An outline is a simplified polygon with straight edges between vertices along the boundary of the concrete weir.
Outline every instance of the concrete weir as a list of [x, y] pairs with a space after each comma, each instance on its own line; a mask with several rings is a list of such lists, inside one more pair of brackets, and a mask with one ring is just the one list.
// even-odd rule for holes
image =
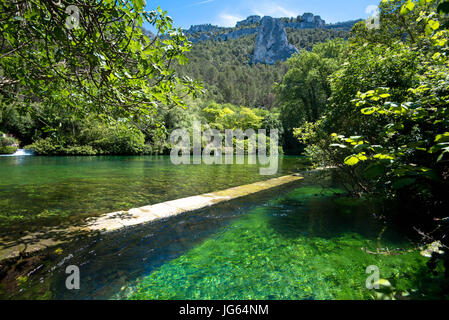
[[25, 254], [30, 254], [71, 241], [77, 236], [113, 232], [128, 227], [139, 225], [193, 211], [231, 200], [243, 197], [289, 184], [304, 178], [296, 174], [276, 178], [247, 185], [240, 186], [220, 191], [165, 202], [153, 205], [105, 214], [100, 216], [87, 219], [85, 225], [81, 226], [76, 226], [64, 229], [49, 229], [27, 235], [18, 240], [10, 241], [4, 241], [0, 238], [0, 261], [7, 259], [13, 259]]

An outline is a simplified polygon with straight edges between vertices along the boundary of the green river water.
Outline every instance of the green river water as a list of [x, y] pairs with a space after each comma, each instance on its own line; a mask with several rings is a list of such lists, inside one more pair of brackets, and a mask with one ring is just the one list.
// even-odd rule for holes
[[[380, 210], [377, 202], [347, 198], [334, 182], [332, 172], [304, 173], [305, 180], [294, 185], [260, 194], [109, 235], [65, 245], [38, 259], [17, 282], [15, 290], [10, 284], [0, 284], [0, 297], [8, 299], [22, 298], [29, 299], [331, 299], [372, 299], [379, 295], [366, 288], [367, 266], [377, 266], [381, 277], [392, 284], [386, 297], [429, 299], [445, 297], [438, 289], [438, 277], [428, 273], [426, 259], [398, 227], [390, 226], [380, 240], [381, 249], [391, 249], [395, 254], [387, 255], [367, 254], [366, 250], [377, 251], [379, 234], [383, 227], [374, 217]], [[61, 158], [29, 157], [0, 159], [0, 198], [3, 236], [12, 238], [17, 230], [30, 229], [33, 224], [45, 225], [78, 220], [90, 215], [149, 204], [222, 189], [270, 178], [258, 175], [258, 166], [173, 166], [167, 157], [129, 157]], [[70, 291], [65, 288], [66, 265], [79, 265], [81, 274], [81, 290]], [[302, 158], [282, 157], [278, 176], [305, 169]]]
[[25, 230], [37, 230], [42, 226], [62, 224], [70, 225], [81, 221], [85, 218], [119, 210], [123, 210], [225, 189], [295, 172], [304, 168], [301, 159], [296, 157], [280, 157], [279, 170], [275, 176], [260, 176], [258, 165], [173, 165], [168, 156], [121, 157], [117, 156], [91, 157], [46, 157], [24, 156], [22, 157], [0, 157], [0, 236], [12, 237], [19, 232]]

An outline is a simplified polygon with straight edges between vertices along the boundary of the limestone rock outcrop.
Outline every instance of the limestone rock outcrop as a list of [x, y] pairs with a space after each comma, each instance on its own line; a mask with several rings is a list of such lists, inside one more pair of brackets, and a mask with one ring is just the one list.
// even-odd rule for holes
[[284, 61], [288, 58], [299, 50], [288, 42], [287, 35], [284, 27], [280, 20], [267, 16], [262, 19], [256, 39], [254, 54], [252, 59], [252, 63], [260, 63], [273, 64], [278, 61]]
[[[193, 25], [187, 30], [183, 30], [191, 42], [195, 43], [209, 40], [220, 41], [225, 41], [242, 37], [254, 34], [258, 32], [263, 20], [260, 16], [254, 15], [236, 23], [235, 28], [231, 28], [221, 27], [209, 24]], [[305, 13], [304, 15], [300, 15], [296, 18], [270, 18], [280, 22], [284, 28], [288, 27], [294, 29], [319, 28], [326, 28], [326, 23], [320, 16], [316, 16], [310, 13]]]
[[254, 16], [249, 16], [249, 17], [242, 21], [237, 22], [236, 26], [237, 28], [245, 26], [250, 26], [255, 24], [259, 24], [261, 20], [261, 17], [256, 15], [252, 15]]
[[294, 18], [274, 18], [267, 16], [262, 18], [256, 15], [250, 16], [244, 20], [238, 22], [234, 28], [216, 26], [210, 24], [194, 25], [184, 32], [191, 42], [196, 43], [203, 41], [226, 41], [252, 35], [257, 34], [254, 53], [251, 63], [262, 63], [273, 64], [278, 61], [283, 61], [289, 58], [293, 54], [299, 50], [288, 42], [287, 37], [286, 28], [295, 29], [303, 29], [318, 28], [350, 30], [357, 21], [351, 21], [334, 24], [328, 24], [319, 16], [309, 13], [305, 13]]
[[300, 14], [297, 18], [283, 18], [281, 19], [283, 23], [284, 27], [288, 27], [294, 29], [300, 29], [321, 28], [325, 28], [326, 26], [326, 22], [320, 16], [316, 16], [311, 13], [306, 13], [301, 16]]
[[186, 29], [186, 33], [191, 33], [189, 34], [195, 33], [212, 32], [216, 32], [220, 31], [225, 28], [220, 27], [209, 24], [200, 24], [202, 25], [197, 25], [191, 26], [187, 31]]

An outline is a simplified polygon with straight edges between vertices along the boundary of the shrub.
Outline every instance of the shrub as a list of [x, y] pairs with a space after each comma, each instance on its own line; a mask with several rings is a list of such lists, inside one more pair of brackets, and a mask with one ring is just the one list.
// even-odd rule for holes
[[100, 152], [91, 146], [70, 146], [64, 147], [56, 142], [51, 138], [47, 138], [45, 139], [41, 139], [35, 142], [31, 145], [26, 148], [34, 149], [34, 152], [39, 155], [59, 155], [82, 156], [91, 156], [101, 154], [101, 150]]
[[125, 124], [119, 123], [114, 127], [110, 126], [106, 126], [98, 123], [93, 123], [82, 130], [80, 138], [79, 138], [83, 145], [88, 145], [104, 154], [127, 155], [143, 154], [147, 149], [145, 146], [145, 137], [143, 133], [137, 129], [129, 127]]
[[126, 155], [151, 154], [153, 150], [150, 146], [145, 145], [145, 138], [142, 132], [137, 129], [132, 128], [122, 123], [117, 123], [116, 126], [108, 126], [99, 122], [91, 121], [86, 121], [78, 134], [74, 137], [72, 136], [68, 138], [63, 135], [59, 135], [61, 142], [52, 137], [38, 140], [28, 147], [34, 149], [35, 153], [41, 155], [86, 155], [90, 156], [95, 155]]
[[40, 139], [36, 141], [31, 145], [26, 147], [34, 150], [34, 152], [39, 155], [55, 155], [60, 154], [62, 150], [62, 146], [57, 143], [51, 138], [47, 138], [43, 139]]
[[61, 152], [61, 153], [65, 155], [76, 156], [93, 156], [98, 154], [99, 152], [95, 149], [90, 146], [68, 146], [70, 147], [63, 148]]
[[12, 154], [16, 152], [18, 148], [17, 147], [9, 146], [0, 146], [0, 154]]
[[3, 132], [0, 131], [0, 154], [12, 154], [17, 150], [19, 145], [19, 141], [13, 137], [9, 136], [3, 136]]
[[18, 140], [13, 137], [7, 136], [4, 137], [2, 133], [0, 136], [0, 145], [1, 147], [10, 146], [18, 147], [19, 142], [18, 141]]

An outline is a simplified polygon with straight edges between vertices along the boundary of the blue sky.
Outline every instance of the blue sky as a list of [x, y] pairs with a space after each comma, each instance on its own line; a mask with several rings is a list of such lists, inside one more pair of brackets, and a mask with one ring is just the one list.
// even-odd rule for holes
[[378, 4], [381, 0], [270, 0], [153, 0], [147, 0], [147, 9], [155, 9], [158, 5], [164, 10], [174, 19], [176, 27], [189, 28], [191, 25], [209, 23], [222, 26], [234, 26], [236, 22], [245, 18], [250, 15], [258, 15], [262, 16], [267, 15], [275, 17], [294, 17], [305, 12], [310, 12], [321, 16], [327, 23], [331, 23], [369, 17], [366, 9]]

